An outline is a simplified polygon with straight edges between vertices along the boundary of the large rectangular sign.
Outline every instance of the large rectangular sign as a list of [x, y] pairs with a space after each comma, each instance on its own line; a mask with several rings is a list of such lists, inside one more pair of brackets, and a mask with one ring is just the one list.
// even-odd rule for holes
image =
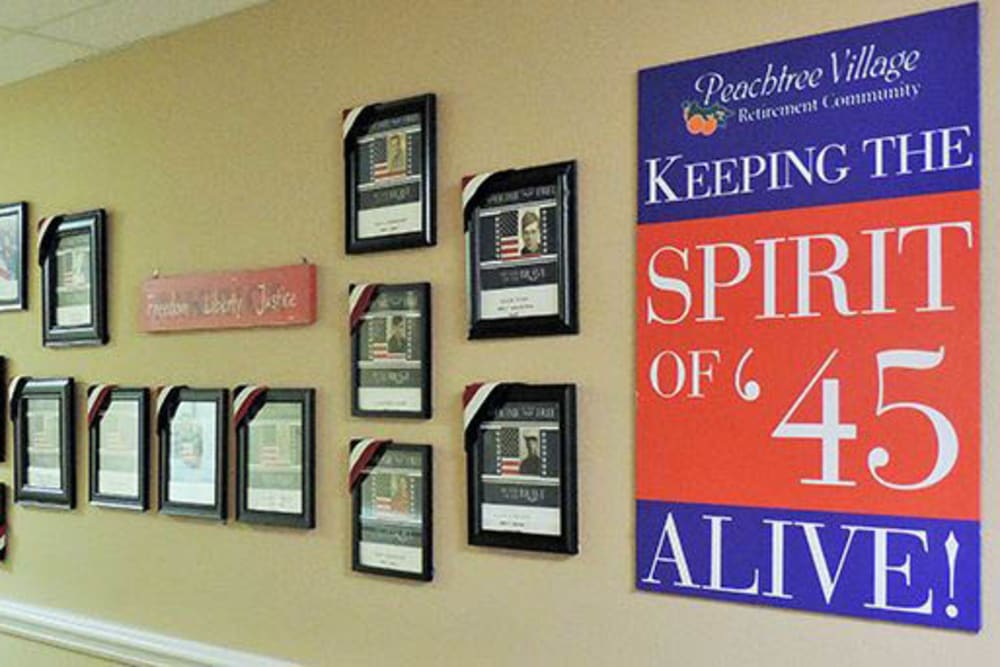
[[637, 585], [640, 589], [969, 630], [980, 628], [979, 63], [978, 5], [965, 6], [646, 70], [640, 73], [637, 288]]

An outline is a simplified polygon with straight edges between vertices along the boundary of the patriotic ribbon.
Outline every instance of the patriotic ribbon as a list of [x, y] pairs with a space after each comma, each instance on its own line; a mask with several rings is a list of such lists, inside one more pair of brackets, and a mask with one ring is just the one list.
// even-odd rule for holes
[[468, 177], [463, 182], [462, 201], [463, 213], [479, 189], [480, 189], [487, 179], [491, 177], [496, 172], [487, 172]]
[[349, 296], [349, 307], [350, 329], [353, 332], [360, 323], [364, 314], [369, 307], [374, 297], [374, 294], [379, 286], [379, 283], [361, 283], [353, 286], [350, 291]]
[[58, 215], [42, 218], [38, 224], [38, 236], [36, 246], [38, 260], [39, 264], [44, 264], [46, 253], [42, 251], [47, 245], [52, 234], [58, 226], [58, 220], [63, 216]]
[[464, 428], [467, 430], [484, 403], [501, 384], [498, 382], [492, 382], [488, 383], [475, 383], [466, 386], [463, 395], [463, 403], [464, 407], [463, 414]]
[[103, 384], [93, 385], [88, 388], [87, 409], [87, 421], [88, 427], [95, 424], [99, 413], [108, 402], [112, 392], [117, 385]]
[[16, 418], [16, 407], [20, 393], [24, 385], [29, 379], [27, 376], [14, 376], [8, 384], [9, 415], [12, 421]]
[[165, 408], [174, 395], [182, 389], [185, 385], [166, 385], [158, 388], [157, 399], [155, 413], [155, 418], [157, 426], [162, 426], [163, 413]]
[[264, 395], [269, 388], [264, 385], [249, 385], [236, 388], [236, 395], [233, 402], [233, 425], [238, 428], [240, 424], [247, 416], [250, 410], [260, 397]]
[[370, 105], [361, 105], [345, 111], [342, 129], [343, 131], [343, 139], [347, 137], [357, 120], [359, 115]]
[[393, 440], [381, 439], [362, 439], [354, 441], [348, 461], [349, 485], [349, 491], [352, 492], [363, 477], [364, 470], [370, 462], [373, 457], [385, 446], [391, 444]]

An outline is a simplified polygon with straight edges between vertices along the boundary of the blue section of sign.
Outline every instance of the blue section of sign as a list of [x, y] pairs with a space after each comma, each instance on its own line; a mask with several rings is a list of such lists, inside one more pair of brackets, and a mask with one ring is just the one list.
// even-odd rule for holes
[[979, 588], [980, 574], [980, 529], [979, 522], [723, 506], [639, 500], [637, 504], [637, 585], [640, 589], [950, 628], [974, 631], [980, 628]]
[[645, 70], [639, 74], [639, 224], [979, 188], [979, 51], [978, 6], [974, 4]]

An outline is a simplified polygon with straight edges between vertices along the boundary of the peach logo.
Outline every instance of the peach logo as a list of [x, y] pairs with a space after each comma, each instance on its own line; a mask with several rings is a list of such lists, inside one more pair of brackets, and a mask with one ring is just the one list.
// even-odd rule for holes
[[682, 104], [682, 108], [687, 131], [693, 135], [711, 136], [719, 128], [726, 128], [727, 118], [733, 113], [718, 103], [707, 107], [703, 106], [697, 102], [687, 101]]

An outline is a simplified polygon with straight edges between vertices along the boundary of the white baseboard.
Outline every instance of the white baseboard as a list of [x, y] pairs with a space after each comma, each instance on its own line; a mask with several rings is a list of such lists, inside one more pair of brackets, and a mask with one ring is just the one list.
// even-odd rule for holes
[[145, 667], [296, 667], [296, 663], [227, 649], [219, 646], [184, 640], [173, 637], [97, 620], [68, 612], [0, 599], [0, 632], [92, 656], [118, 661], [130, 665]]

